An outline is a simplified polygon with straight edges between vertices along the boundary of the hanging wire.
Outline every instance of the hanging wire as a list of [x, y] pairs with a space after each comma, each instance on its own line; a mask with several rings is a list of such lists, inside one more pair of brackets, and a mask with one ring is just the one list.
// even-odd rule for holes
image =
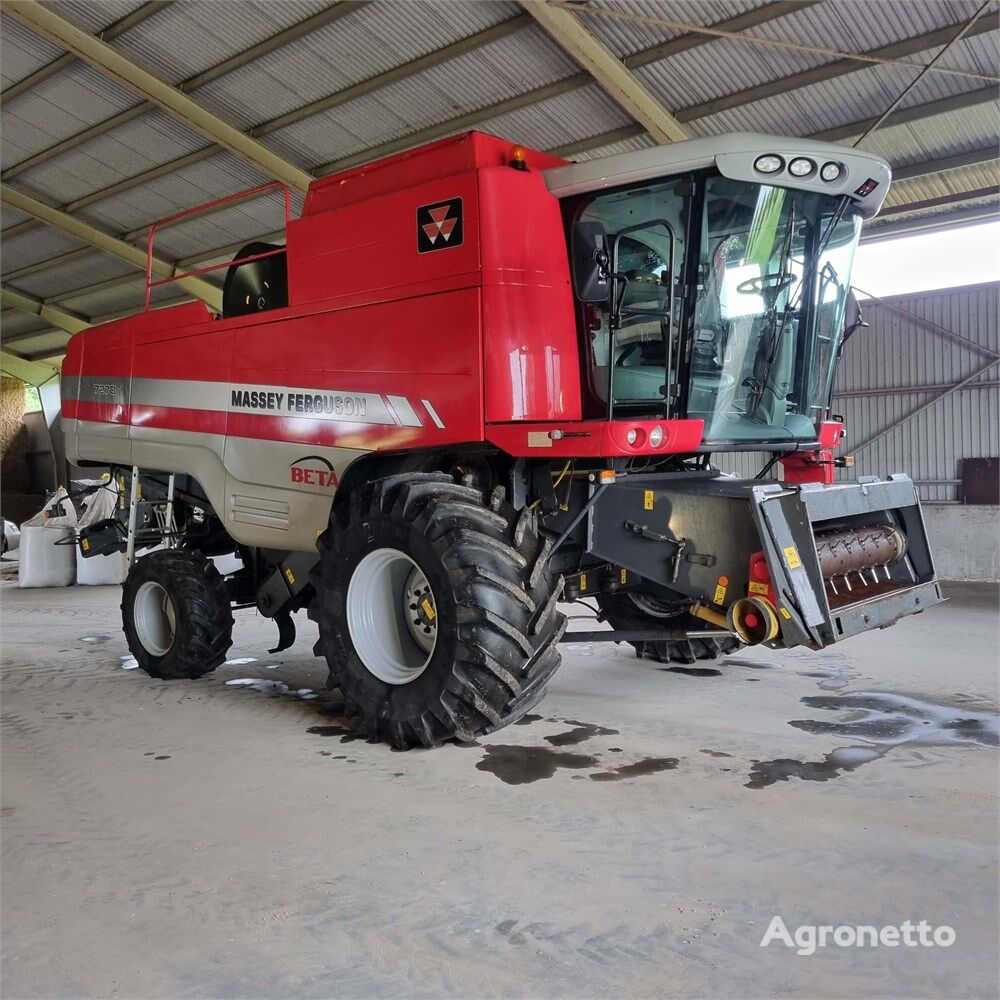
[[870, 127], [853, 143], [853, 147], [857, 148], [883, 124], [903, 100], [935, 65], [940, 59], [948, 53], [957, 42], [963, 38], [987, 10], [993, 0], [986, 0], [971, 18], [954, 36], [931, 60], [889, 105]]
[[[558, 2], [553, 5], [568, 9], [578, 15], [599, 17], [665, 28], [741, 42], [865, 63], [919, 69], [925, 72], [932, 68], [936, 59], [928, 65], [907, 60], [878, 56], [867, 53], [849, 52], [830, 48], [726, 30], [663, 17], [655, 17], [567, 2]], [[963, 70], [940, 67], [934, 67], [934, 72], [990, 82], [1000, 82], [1000, 77]], [[981, 9], [969, 24], [964, 27], [958, 37], [968, 31], [982, 13]]]

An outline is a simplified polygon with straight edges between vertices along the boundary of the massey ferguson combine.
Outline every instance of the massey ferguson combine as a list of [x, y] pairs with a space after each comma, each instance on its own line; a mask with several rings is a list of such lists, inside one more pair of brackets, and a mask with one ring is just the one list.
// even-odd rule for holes
[[[280, 649], [294, 641], [293, 612], [305, 609], [320, 628], [316, 651], [370, 735], [402, 748], [475, 738], [516, 720], [539, 701], [559, 659], [566, 622], [556, 603], [591, 597], [611, 630], [584, 636], [630, 643], [647, 656], [691, 662], [750, 644], [818, 649], [932, 606], [941, 600], [914, 487], [907, 476], [834, 483], [844, 425], [829, 413], [835, 368], [846, 337], [851, 265], [862, 223], [879, 209], [891, 180], [887, 163], [865, 152], [804, 140], [745, 134], [684, 142], [577, 164], [471, 132], [312, 183], [300, 218], [287, 221], [285, 245], [249, 244], [227, 265], [221, 316], [200, 302], [155, 309], [145, 311], [74, 336], [63, 369], [63, 412], [68, 457], [79, 465], [111, 465], [120, 500], [115, 517], [85, 530], [81, 555], [125, 550], [130, 564], [122, 607], [128, 645], [143, 669], [159, 678], [197, 678], [221, 665], [230, 646], [233, 608], [254, 607], [278, 624]], [[737, 480], [713, 468], [712, 454], [762, 452], [759, 476]], [[223, 579], [210, 556], [238, 555], [243, 567]], [[782, 482], [763, 479], [780, 462]]]

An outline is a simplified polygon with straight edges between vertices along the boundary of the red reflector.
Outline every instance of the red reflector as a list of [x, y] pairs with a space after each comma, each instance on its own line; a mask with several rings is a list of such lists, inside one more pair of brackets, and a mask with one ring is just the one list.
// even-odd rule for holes
[[749, 613], [744, 616], [744, 625], [748, 628], [754, 628], [758, 626], [759, 620], [755, 613]]
[[860, 196], [864, 197], [872, 193], [878, 186], [878, 181], [869, 177], [865, 182], [861, 184], [855, 193]]

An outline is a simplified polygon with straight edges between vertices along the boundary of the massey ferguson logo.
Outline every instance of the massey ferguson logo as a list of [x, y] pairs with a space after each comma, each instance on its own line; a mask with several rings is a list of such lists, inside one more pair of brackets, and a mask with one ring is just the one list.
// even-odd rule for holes
[[290, 481], [295, 484], [312, 485], [333, 489], [339, 485], [339, 481], [332, 465], [327, 459], [317, 455], [309, 455], [296, 460], [290, 465]]
[[417, 227], [418, 253], [424, 253], [461, 245], [463, 240], [462, 203], [461, 197], [417, 208]]

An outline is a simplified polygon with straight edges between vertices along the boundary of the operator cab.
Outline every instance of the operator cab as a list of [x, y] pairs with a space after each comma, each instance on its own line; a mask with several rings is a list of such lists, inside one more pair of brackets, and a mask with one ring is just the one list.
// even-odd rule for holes
[[[849, 292], [851, 267], [863, 220], [876, 212], [888, 187], [889, 167], [879, 158], [830, 144], [740, 134], [723, 139], [696, 140], [599, 161], [547, 171], [547, 184], [562, 199], [577, 292], [583, 390], [591, 416], [704, 419], [703, 445], [738, 449], [815, 442], [819, 422], [827, 416]], [[605, 269], [604, 285], [581, 282], [588, 266]]]

